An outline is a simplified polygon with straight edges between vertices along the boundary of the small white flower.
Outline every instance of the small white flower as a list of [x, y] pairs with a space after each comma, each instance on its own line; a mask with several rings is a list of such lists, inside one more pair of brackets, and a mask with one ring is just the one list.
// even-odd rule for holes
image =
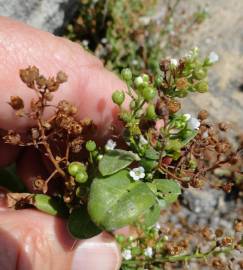
[[134, 66], [138, 65], [138, 61], [135, 59], [133, 60], [132, 61], [132, 65], [134, 65]]
[[144, 255], [151, 258], [153, 255], [153, 249], [151, 247], [147, 247], [144, 251]]
[[219, 57], [218, 54], [214, 53], [216, 52], [211, 52], [209, 55], [209, 59], [210, 63], [215, 63], [219, 61]]
[[145, 172], [144, 168], [140, 166], [140, 167], [135, 168], [132, 170], [131, 170], [129, 174], [130, 174], [130, 176], [134, 179], [132, 180], [139, 181], [137, 180], [141, 179], [145, 177]]
[[156, 223], [154, 227], [155, 227], [156, 230], [160, 230], [161, 227], [159, 223]]
[[194, 130], [198, 130], [200, 126], [200, 121], [196, 118], [191, 117], [188, 121], [187, 124], [190, 129]]
[[189, 114], [184, 114], [185, 120], [188, 121], [191, 117], [191, 115]]
[[148, 143], [148, 142], [143, 135], [140, 135], [139, 139], [139, 143], [142, 145], [147, 145]]
[[200, 121], [196, 118], [193, 117], [189, 114], [184, 114], [185, 120], [186, 118], [188, 128], [193, 129], [191, 130], [195, 130], [199, 129], [200, 125]]
[[142, 24], [146, 26], [147, 25], [150, 23], [151, 19], [151, 18], [145, 16], [143, 17], [142, 17], [139, 19]]
[[122, 257], [126, 260], [131, 260], [132, 258], [131, 250], [127, 249], [124, 249], [122, 253]]
[[114, 150], [117, 144], [116, 143], [116, 142], [111, 139], [109, 139], [106, 144], [105, 147], [105, 148], [107, 151]]
[[89, 43], [89, 41], [87, 40], [83, 40], [82, 43], [84, 47], [88, 47]]
[[170, 59], [170, 61], [171, 65], [178, 66], [178, 60], [174, 58]]
[[107, 43], [107, 39], [106, 38], [102, 38], [101, 41], [101, 43], [106, 44]]

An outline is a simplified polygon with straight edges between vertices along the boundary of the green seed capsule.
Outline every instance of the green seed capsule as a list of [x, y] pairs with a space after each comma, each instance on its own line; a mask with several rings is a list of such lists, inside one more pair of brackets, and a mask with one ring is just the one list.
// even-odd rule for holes
[[128, 82], [132, 79], [132, 73], [130, 69], [128, 68], [126, 68], [121, 71], [121, 75], [124, 80]]
[[144, 81], [142, 77], [143, 76], [139, 76], [135, 78], [134, 82], [135, 86], [139, 88], [140, 87], [143, 85]]
[[74, 162], [70, 163], [68, 167], [68, 171], [71, 176], [75, 176], [79, 171], [85, 171], [85, 167], [84, 164], [83, 164], [79, 162]]
[[112, 95], [112, 99], [114, 103], [120, 106], [124, 101], [125, 99], [125, 93], [122, 91], [116, 90], [118, 91], [115, 91]]
[[144, 82], [149, 82], [149, 76], [146, 74], [142, 74], [142, 78]]
[[143, 89], [142, 89], [141, 93], [143, 97], [146, 101], [150, 101], [154, 99], [156, 95], [156, 90], [152, 87], [147, 87]]
[[198, 82], [195, 86], [195, 90], [196, 88], [197, 92], [204, 93], [208, 91], [208, 85], [207, 81], [202, 81]]
[[194, 70], [193, 74], [196, 79], [200, 80], [204, 79], [207, 75], [207, 74], [205, 70], [201, 68], [198, 68]]
[[75, 176], [75, 181], [79, 183], [84, 183], [88, 180], [88, 176], [86, 172], [78, 172]]
[[92, 152], [96, 149], [96, 143], [92, 140], [90, 140], [86, 142], [86, 147], [87, 151]]
[[146, 118], [149, 120], [155, 120], [157, 116], [155, 110], [155, 106], [153, 104], [149, 104], [146, 110]]

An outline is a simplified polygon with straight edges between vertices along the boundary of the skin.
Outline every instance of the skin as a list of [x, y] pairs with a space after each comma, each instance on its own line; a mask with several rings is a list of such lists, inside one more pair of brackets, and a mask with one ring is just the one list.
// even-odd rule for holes
[[[105, 69], [98, 59], [84, 51], [80, 46], [62, 38], [57, 37], [4, 17], [0, 17], [0, 57], [1, 61], [0, 70], [0, 130], [13, 129], [23, 131], [31, 124], [24, 119], [16, 118], [11, 108], [7, 103], [11, 95], [15, 96], [20, 95], [25, 102], [27, 110], [29, 102], [34, 95], [33, 91], [27, 88], [19, 78], [19, 69], [28, 67], [30, 65], [36, 65], [44, 76], [54, 76], [59, 70], [63, 70], [68, 76], [68, 82], [63, 84], [53, 100], [54, 105], [60, 100], [65, 99], [75, 104], [79, 109], [78, 114], [80, 118], [89, 117], [99, 126], [99, 136], [104, 138], [109, 127], [116, 119], [117, 108], [111, 101], [111, 93], [117, 89], [125, 89], [125, 85], [113, 74]], [[34, 210], [27, 210], [15, 211], [6, 208], [5, 195], [6, 190], [0, 189], [0, 269], [9, 270], [42, 270], [45, 264], [45, 270], [52, 269], [64, 270], [68, 269], [97, 270], [95, 269], [110, 270], [119, 269], [121, 260], [119, 250], [113, 238], [107, 232], [91, 239], [83, 241], [77, 241], [68, 234], [65, 222], [61, 219], [44, 214]], [[20, 152], [16, 147], [5, 145], [0, 142], [0, 166], [4, 166], [16, 160], [18, 172], [27, 187], [32, 188], [31, 180], [34, 175], [45, 173], [45, 165], [38, 154], [32, 149]]]

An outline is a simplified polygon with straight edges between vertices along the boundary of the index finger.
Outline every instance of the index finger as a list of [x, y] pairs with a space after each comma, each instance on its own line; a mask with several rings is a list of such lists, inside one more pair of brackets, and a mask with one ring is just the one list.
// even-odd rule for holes
[[2, 64], [0, 68], [0, 128], [5, 129], [24, 130], [29, 124], [27, 119], [17, 119], [11, 108], [7, 103], [11, 95], [22, 97], [25, 102], [27, 111], [29, 102], [34, 96], [34, 92], [27, 88], [19, 78], [19, 70], [31, 65], [37, 66], [42, 74], [46, 76], [54, 76], [58, 71], [63, 70], [68, 76], [68, 81], [61, 86], [60, 90], [55, 93], [53, 104], [57, 104], [58, 100], [65, 99], [75, 104], [78, 109], [78, 114], [80, 118], [87, 117], [91, 118], [97, 125], [101, 126], [103, 131], [107, 129], [116, 118], [116, 106], [113, 105], [111, 98], [112, 92], [116, 89], [123, 89], [127, 86], [113, 74], [105, 69], [100, 61], [90, 54], [85, 51], [77, 44], [75, 44], [63, 38], [56, 37], [48, 33], [33, 28], [24, 24], [2, 17], [0, 19], [0, 57]]

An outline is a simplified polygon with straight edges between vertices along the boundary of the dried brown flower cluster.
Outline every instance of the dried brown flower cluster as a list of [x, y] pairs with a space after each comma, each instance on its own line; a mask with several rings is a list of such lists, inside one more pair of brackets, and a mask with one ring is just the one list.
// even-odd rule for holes
[[73, 199], [76, 187], [74, 179], [66, 172], [68, 164], [72, 158], [72, 154], [76, 154], [80, 152], [84, 141], [83, 136], [85, 132], [93, 123], [87, 119], [80, 121], [76, 119], [77, 108], [66, 100], [62, 100], [55, 106], [55, 111], [49, 119], [44, 119], [44, 111], [46, 107], [50, 106], [49, 102], [53, 100], [53, 92], [58, 91], [60, 85], [67, 81], [67, 75], [61, 71], [57, 73], [56, 77], [52, 77], [46, 78], [39, 73], [39, 69], [35, 66], [20, 70], [20, 77], [25, 84], [36, 93], [36, 98], [31, 100], [30, 108], [29, 112], [24, 111], [25, 105], [21, 97], [17, 96], [11, 96], [9, 104], [15, 110], [18, 117], [25, 117], [36, 122], [35, 126], [29, 129], [28, 133], [23, 135], [10, 129], [4, 138], [5, 142], [10, 144], [22, 146], [33, 146], [46, 156], [53, 166], [53, 170], [48, 179], [44, 180], [37, 176], [34, 185], [35, 189], [44, 193], [48, 192], [48, 184], [51, 179], [60, 177], [64, 178], [64, 198], [65, 202], [69, 202]]

